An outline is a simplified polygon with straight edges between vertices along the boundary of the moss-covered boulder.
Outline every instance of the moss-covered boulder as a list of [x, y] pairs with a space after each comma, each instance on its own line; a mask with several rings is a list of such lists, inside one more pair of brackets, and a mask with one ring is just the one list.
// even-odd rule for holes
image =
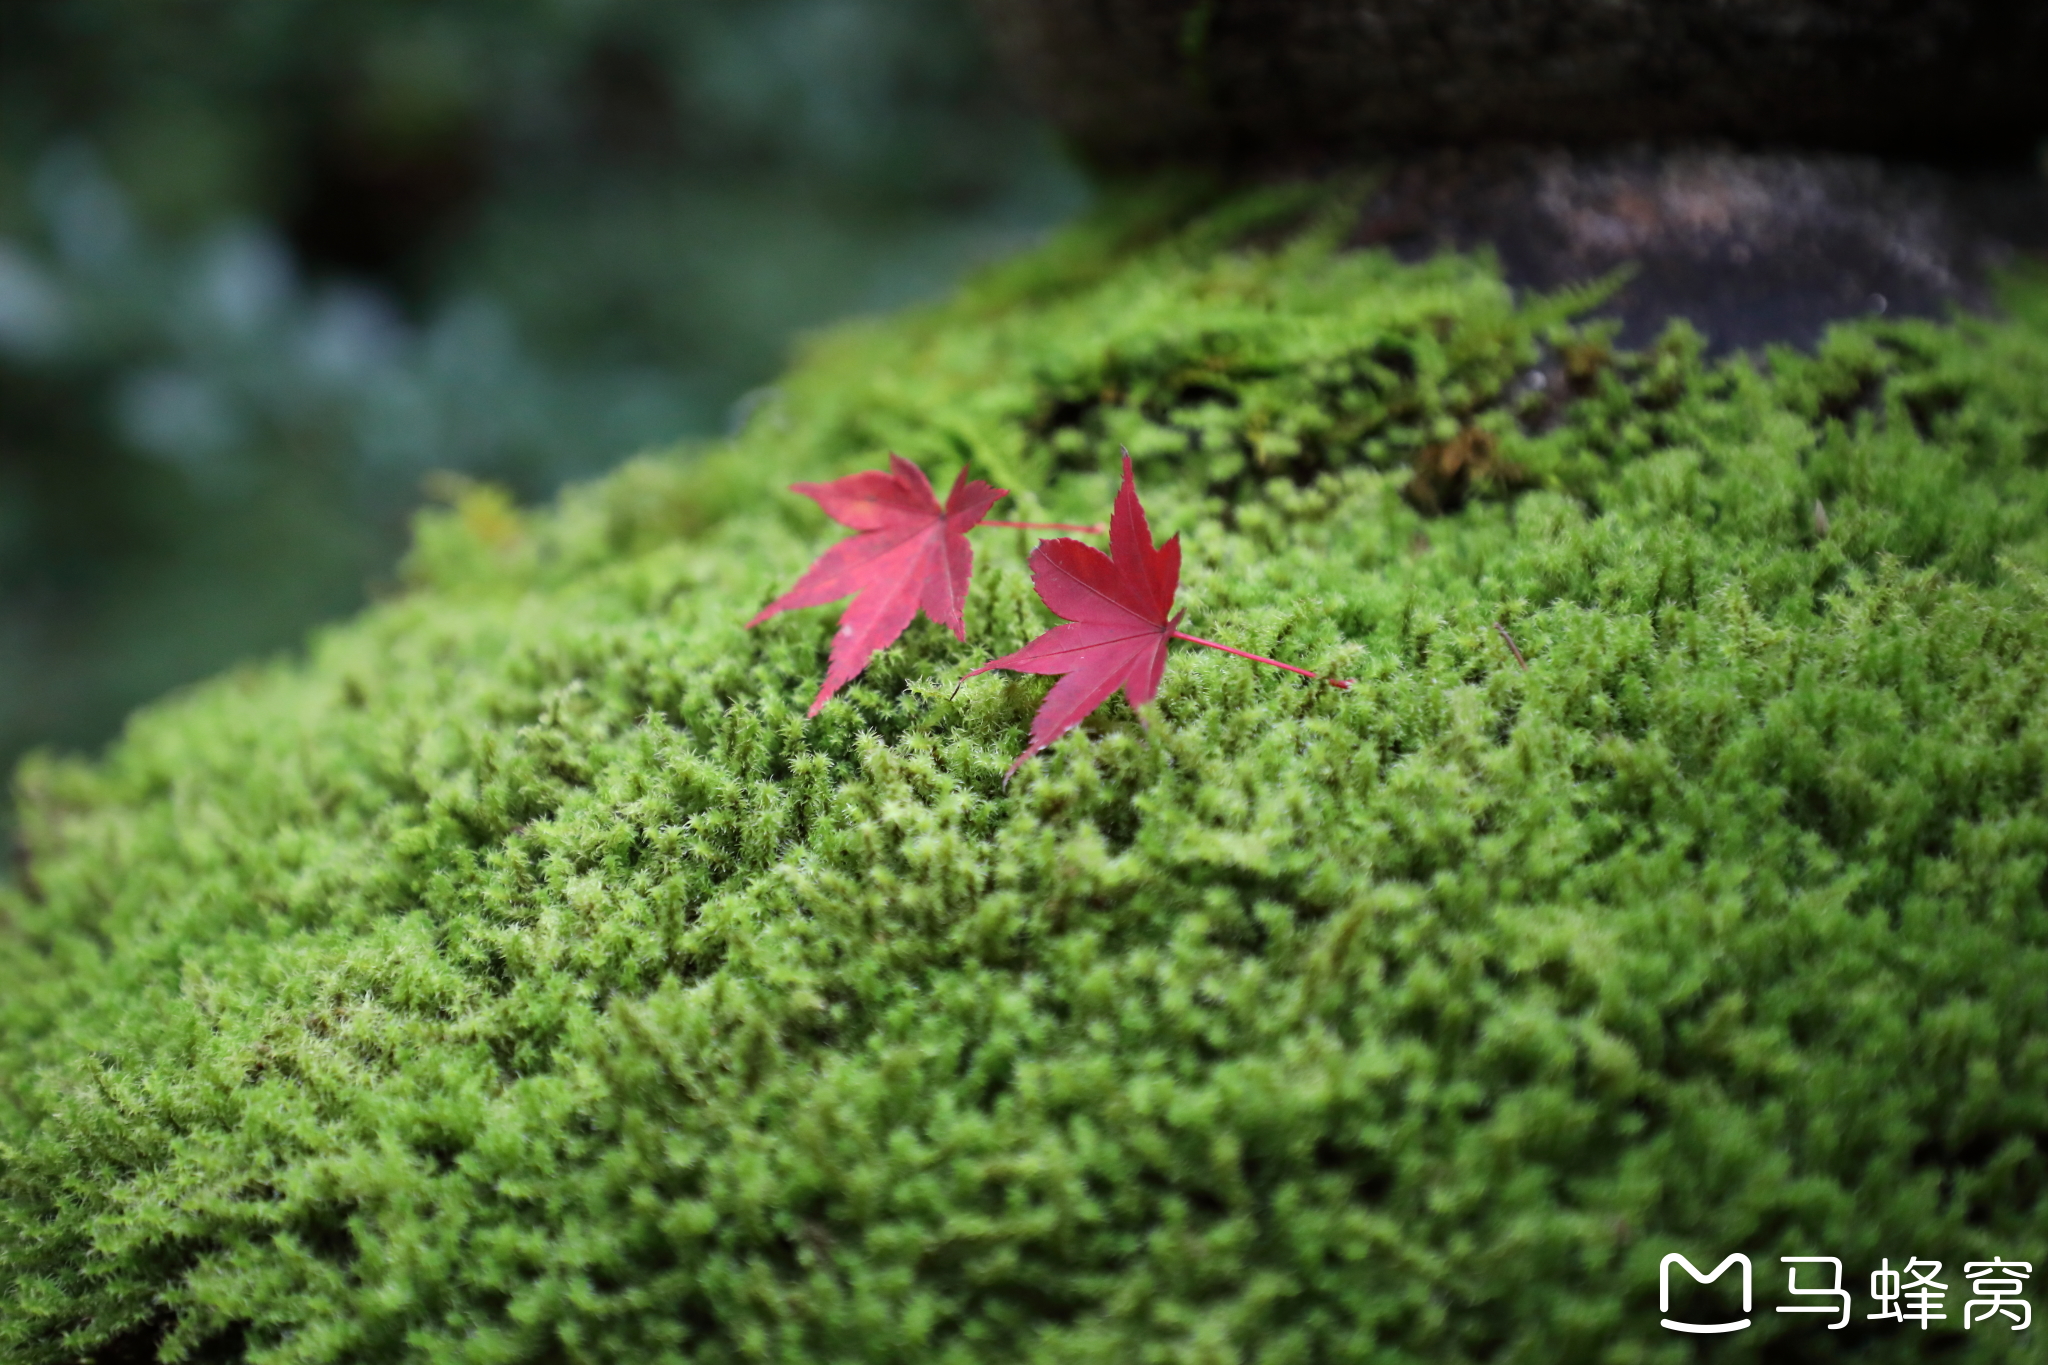
[[[1700, 1345], [1659, 1327], [1659, 1259], [1751, 1256], [1759, 1309], [1716, 1359], [2021, 1359], [2040, 1334], [1961, 1324], [1964, 1261], [2048, 1256], [2048, 280], [2014, 280], [2002, 321], [1856, 323], [1818, 350], [1709, 362], [1682, 326], [1636, 355], [1571, 322], [1590, 297], [1513, 300], [1486, 262], [1335, 251], [1340, 230], [1280, 198], [1238, 202], [1167, 232], [1158, 213], [1108, 215], [931, 310], [823, 338], [725, 446], [635, 465], [530, 517], [479, 490], [422, 524], [410, 589], [282, 662], [248, 668], [148, 710], [100, 761], [37, 760], [17, 780], [23, 838], [0, 956], [0, 1358], [321, 1362], [1681, 1361]], [[961, 673], [1043, 629], [1019, 531], [980, 531], [966, 646], [924, 621], [811, 721], [833, 610], [741, 624], [839, 532], [783, 486], [875, 465], [888, 448], [1018, 490], [1004, 516], [1093, 521], [1107, 509], [1118, 446], [1129, 445], [1157, 532], [1183, 533], [1191, 630], [1360, 680], [1345, 694], [1205, 650], [1175, 654], [1147, 728], [1118, 701], [1003, 785], [1047, 679]], [[1869, 1270], [1941, 1259], [1951, 1311], [1930, 1333], [1864, 1320]], [[1859, 1303], [1850, 1331], [1779, 1313], [1782, 1255], [1840, 1256]]]

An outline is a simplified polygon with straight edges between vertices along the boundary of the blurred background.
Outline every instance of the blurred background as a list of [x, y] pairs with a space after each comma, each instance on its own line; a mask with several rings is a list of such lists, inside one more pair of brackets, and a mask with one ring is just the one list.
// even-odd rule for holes
[[347, 613], [391, 576], [411, 512], [437, 470], [497, 481], [529, 501], [651, 445], [720, 434], [775, 372], [799, 329], [934, 294], [972, 265], [1015, 249], [1080, 207], [1085, 189], [1046, 132], [1000, 83], [963, 0], [6, 0], [0, 7], [0, 769], [29, 747], [89, 748], [111, 736], [132, 706], [240, 658], [292, 646], [312, 623]]

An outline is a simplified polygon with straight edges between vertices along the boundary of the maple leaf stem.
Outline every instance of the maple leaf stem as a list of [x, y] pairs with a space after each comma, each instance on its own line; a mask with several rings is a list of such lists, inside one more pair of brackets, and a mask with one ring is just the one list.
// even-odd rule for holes
[[1239, 657], [1277, 667], [1309, 678], [1318, 680], [1338, 689], [1349, 690], [1353, 684], [1348, 680], [1329, 678], [1299, 667], [1175, 630], [1173, 638], [1215, 649]]
[[1105, 533], [1105, 527], [1099, 524], [1087, 525], [1060, 523], [1044, 523], [1020, 521], [986, 519], [978, 524], [986, 526], [1033, 530], [1060, 530], [1100, 535]]

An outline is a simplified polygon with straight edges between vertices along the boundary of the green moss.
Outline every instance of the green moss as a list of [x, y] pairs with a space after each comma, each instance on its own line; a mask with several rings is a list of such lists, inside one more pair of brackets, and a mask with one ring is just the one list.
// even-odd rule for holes
[[[1668, 1251], [1756, 1258], [1762, 1311], [1717, 1357], [1919, 1359], [1918, 1333], [1826, 1330], [1769, 1311], [1783, 1253], [1843, 1256], [1855, 1288], [1879, 1258], [1939, 1257], [1951, 1268], [1949, 1337], [1973, 1360], [2017, 1359], [2032, 1334], [1960, 1330], [1961, 1261], [2048, 1258], [2048, 281], [2015, 281], [2005, 321], [1858, 323], [1811, 355], [1708, 364], [1682, 327], [1645, 355], [1617, 355], [1569, 321], [1589, 298], [1514, 301], [1485, 263], [1342, 254], [1279, 195], [1166, 233], [1157, 213], [1109, 214], [939, 308], [822, 338], [735, 440], [694, 460], [647, 461], [530, 516], [472, 489], [423, 522], [408, 593], [315, 640], [307, 660], [252, 667], [145, 711], [103, 761], [37, 760], [18, 779], [26, 853], [0, 960], [0, 1345], [6, 1358], [323, 1361], [1681, 1361], [1693, 1348], [1658, 1327], [1656, 1263]], [[1203, 650], [1175, 654], [1147, 733], [1119, 701], [1002, 786], [1046, 679], [959, 674], [1043, 628], [1017, 532], [981, 531], [966, 647], [924, 621], [810, 722], [833, 611], [740, 624], [836, 534], [784, 485], [911, 453], [943, 478], [962, 461], [1020, 493], [1008, 516], [1100, 517], [1125, 443], [1160, 533], [1184, 532], [1192, 629], [1361, 681], [1348, 695]], [[1464, 432], [1487, 432], [1500, 465], [1456, 514], [1425, 522], [1400, 496], [1418, 454]]]

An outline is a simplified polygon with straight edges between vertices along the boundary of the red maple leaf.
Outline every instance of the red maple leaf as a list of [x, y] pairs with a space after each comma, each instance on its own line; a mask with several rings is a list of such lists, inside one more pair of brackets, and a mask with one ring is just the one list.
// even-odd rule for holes
[[797, 483], [791, 489], [817, 501], [829, 517], [860, 532], [825, 552], [788, 592], [772, 601], [747, 623], [749, 628], [783, 611], [818, 605], [856, 593], [843, 616], [831, 647], [826, 678], [807, 714], [815, 716], [827, 700], [864, 669], [875, 652], [894, 643], [920, 610], [964, 642], [963, 603], [971, 575], [972, 553], [965, 534], [977, 525], [1093, 531], [1091, 527], [985, 520], [988, 509], [1007, 493], [959, 472], [942, 509], [927, 476], [917, 465], [890, 452], [891, 470], [856, 473], [827, 483]]
[[874, 653], [894, 642], [920, 610], [964, 641], [963, 604], [971, 573], [972, 550], [965, 536], [1006, 492], [959, 472], [942, 509], [929, 479], [917, 465], [891, 452], [891, 471], [864, 471], [826, 483], [797, 483], [791, 489], [815, 500], [830, 518], [861, 532], [826, 551], [788, 592], [775, 599], [747, 623], [749, 628], [781, 612], [821, 604], [855, 593], [833, 638], [826, 678], [807, 714], [815, 716], [829, 698], [864, 669]]
[[[1180, 569], [1179, 536], [1154, 548], [1127, 452], [1110, 526], [1110, 554], [1066, 537], [1041, 542], [1030, 556], [1035, 588], [1045, 605], [1065, 620], [1016, 652], [988, 662], [966, 676], [998, 668], [1060, 677], [1035, 714], [1028, 745], [1010, 767], [1005, 780], [1026, 760], [1059, 739], [1121, 688], [1133, 709], [1157, 696], [1170, 641], [1180, 639], [1318, 679], [1316, 673], [1178, 631], [1180, 615], [1171, 615]], [[1320, 679], [1340, 688], [1349, 688], [1347, 680]]]

